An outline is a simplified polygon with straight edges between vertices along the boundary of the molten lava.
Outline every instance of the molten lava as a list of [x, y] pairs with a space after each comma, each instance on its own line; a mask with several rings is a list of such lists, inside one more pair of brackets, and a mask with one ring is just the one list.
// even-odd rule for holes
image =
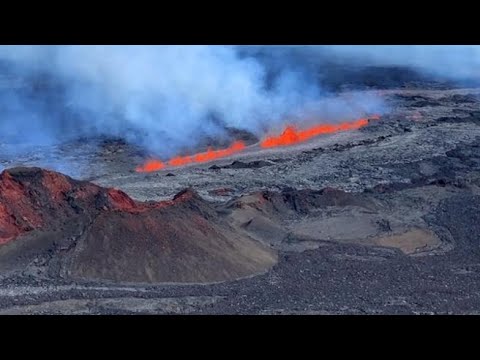
[[142, 166], [137, 167], [136, 170], [138, 172], [151, 172], [160, 170], [164, 168], [165, 166], [166, 165], [162, 162], [158, 160], [154, 160], [153, 158], [153, 160], [149, 160]]
[[[305, 141], [322, 134], [329, 134], [344, 131], [357, 129], [368, 125], [369, 120], [377, 120], [381, 117], [378, 115], [374, 115], [366, 119], [361, 119], [354, 121], [344, 122], [337, 124], [327, 124], [317, 125], [307, 129], [302, 130], [298, 130], [292, 125], [287, 126], [283, 133], [278, 136], [267, 137], [260, 143], [261, 147], [266, 148], [291, 145]], [[241, 141], [236, 141], [229, 148], [217, 150], [208, 149], [208, 151], [188, 156], [177, 156], [166, 162], [154, 159], [149, 160], [143, 165], [136, 168], [136, 172], [152, 172], [160, 170], [168, 166], [176, 167], [187, 165], [193, 163], [202, 163], [229, 156], [242, 151], [246, 148], [245, 143]]]
[[217, 150], [210, 149], [206, 152], [200, 153], [194, 155], [188, 156], [178, 156], [171, 159], [168, 162], [164, 163], [158, 160], [149, 160], [142, 166], [137, 167], [136, 172], [148, 172], [157, 171], [163, 169], [167, 165], [176, 167], [177, 166], [181, 166], [193, 163], [201, 163], [232, 155], [233, 154], [242, 151], [246, 147], [244, 142], [240, 141], [236, 141], [229, 147], [225, 149], [221, 149]]
[[[359, 120], [348, 122], [344, 122], [337, 124], [326, 124], [318, 125], [302, 130], [298, 130], [292, 125], [287, 126], [281, 135], [268, 137], [263, 140], [260, 145], [265, 148], [284, 146], [288, 146], [305, 141], [322, 134], [329, 134], [344, 131], [357, 129], [368, 125], [368, 119], [359, 119]], [[379, 119], [379, 116], [375, 115], [369, 119]]]

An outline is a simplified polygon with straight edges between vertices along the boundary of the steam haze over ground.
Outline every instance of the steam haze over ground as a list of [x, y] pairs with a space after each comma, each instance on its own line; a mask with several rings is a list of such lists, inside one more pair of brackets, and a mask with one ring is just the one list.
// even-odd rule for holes
[[326, 64], [336, 63], [351, 66], [383, 65], [407, 66], [429, 75], [442, 76], [448, 79], [461, 80], [479, 74], [479, 46], [242, 46], [0, 46], [0, 58], [2, 62], [0, 97], [0, 142], [36, 145], [56, 143], [78, 138], [99, 136], [120, 137], [139, 145], [160, 157], [170, 157], [188, 149], [193, 150], [205, 137], [226, 138], [226, 127], [248, 130], [260, 137], [270, 131], [280, 131], [286, 122], [313, 122], [349, 120], [373, 113], [382, 113], [387, 111], [380, 97], [364, 94], [344, 96], [335, 94], [322, 84], [322, 79], [332, 74]]

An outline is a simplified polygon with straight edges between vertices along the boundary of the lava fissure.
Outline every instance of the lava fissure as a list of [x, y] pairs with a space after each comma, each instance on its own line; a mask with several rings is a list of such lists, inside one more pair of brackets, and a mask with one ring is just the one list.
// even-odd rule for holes
[[[324, 124], [318, 125], [302, 130], [298, 130], [292, 125], [288, 125], [281, 135], [277, 136], [269, 136], [260, 142], [261, 148], [269, 148], [283, 146], [288, 146], [303, 142], [320, 135], [330, 134], [338, 132], [358, 129], [367, 125], [370, 120], [377, 120], [380, 118], [377, 114], [368, 118], [364, 118], [348, 122], [343, 122], [336, 124]], [[168, 166], [177, 167], [195, 163], [203, 163], [222, 158], [241, 152], [247, 148], [243, 141], [235, 141], [231, 146], [225, 149], [214, 150], [210, 148], [205, 152], [200, 153], [188, 156], [177, 156], [172, 158], [166, 162], [156, 159], [151, 159], [147, 161], [143, 165], [136, 168], [136, 172], [152, 172], [162, 170]]]
[[175, 167], [187, 165], [193, 163], [202, 163], [221, 158], [226, 157], [244, 150], [246, 146], [243, 141], [235, 141], [231, 146], [225, 149], [221, 149], [217, 150], [209, 149], [205, 152], [196, 154], [189, 156], [177, 156], [171, 159], [167, 162], [163, 162], [159, 160], [153, 159], [149, 160], [142, 166], [137, 167], [136, 172], [149, 172], [161, 170], [167, 166], [171, 166]]
[[[262, 148], [268, 148], [284, 146], [288, 146], [303, 142], [320, 135], [330, 134], [345, 131], [358, 129], [369, 124], [369, 119], [365, 118], [364, 118], [349, 122], [344, 122], [337, 124], [324, 124], [318, 125], [302, 130], [297, 129], [292, 125], [287, 126], [283, 133], [278, 136], [270, 136], [264, 139], [260, 144]], [[372, 116], [370, 119], [378, 119], [378, 116]]]

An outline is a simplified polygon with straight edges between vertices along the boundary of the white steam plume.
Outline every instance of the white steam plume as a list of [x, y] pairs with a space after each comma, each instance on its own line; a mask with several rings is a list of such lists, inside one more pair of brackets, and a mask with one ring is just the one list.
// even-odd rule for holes
[[[478, 78], [480, 65], [480, 46], [412, 46], [286, 46], [282, 47], [230, 46], [0, 46], [0, 137], [19, 142], [35, 143], [56, 142], [80, 136], [106, 135], [123, 137], [165, 157], [170, 156], [187, 147], [192, 148], [206, 136], [225, 136], [224, 126], [250, 130], [258, 135], [278, 127], [288, 119], [300, 121], [305, 114], [327, 121], [363, 116], [363, 111], [380, 112], [384, 109], [381, 100], [370, 95], [357, 95], [348, 99], [330, 94], [320, 87], [318, 74], [327, 71], [321, 66], [327, 62], [336, 62], [351, 65], [407, 66], [427, 74], [433, 74], [456, 80]], [[269, 62], [263, 61], [257, 54], [273, 52]], [[297, 61], [299, 57], [305, 58], [306, 68]], [[37, 88], [31, 89], [32, 78]]]

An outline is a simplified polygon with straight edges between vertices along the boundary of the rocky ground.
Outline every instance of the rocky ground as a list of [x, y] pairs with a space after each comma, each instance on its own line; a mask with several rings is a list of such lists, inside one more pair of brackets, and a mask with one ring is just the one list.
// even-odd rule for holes
[[390, 106], [389, 114], [359, 130], [319, 137], [294, 147], [261, 150], [257, 144], [251, 144], [246, 152], [210, 163], [163, 170], [155, 173], [141, 174], [132, 171], [145, 156], [140, 151], [120, 142], [104, 142], [100, 148], [88, 143], [72, 144], [43, 151], [24, 149], [14, 158], [0, 154], [0, 167], [47, 165], [57, 157], [69, 160], [65, 171], [76, 178], [93, 181], [97, 185], [119, 188], [136, 200], [168, 200], [185, 188], [191, 187], [233, 227], [278, 253], [278, 263], [266, 272], [246, 278], [214, 284], [123, 284], [104, 281], [74, 281], [66, 278], [38, 276], [28, 265], [25, 270], [0, 274], [0, 314], [58, 313], [77, 314], [195, 314], [480, 314], [480, 89], [393, 90], [380, 92]]

